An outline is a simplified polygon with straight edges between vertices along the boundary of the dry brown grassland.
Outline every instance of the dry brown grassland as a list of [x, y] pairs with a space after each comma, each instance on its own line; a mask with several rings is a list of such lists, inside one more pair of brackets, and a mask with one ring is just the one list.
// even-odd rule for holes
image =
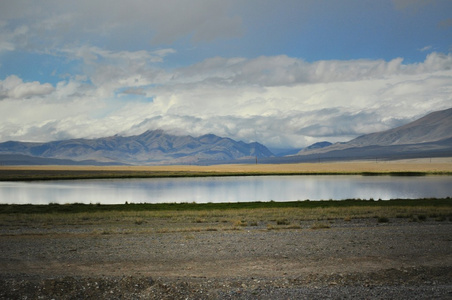
[[390, 161], [363, 161], [319, 163], [277, 164], [238, 164], [205, 166], [185, 165], [163, 166], [0, 166], [0, 180], [29, 180], [52, 179], [99, 178], [158, 177], [193, 176], [218, 176], [241, 175], [284, 175], [307, 174], [363, 174], [367, 173], [376, 174], [407, 173], [414, 173], [452, 175], [452, 158], [433, 158], [431, 159], [421, 159]]

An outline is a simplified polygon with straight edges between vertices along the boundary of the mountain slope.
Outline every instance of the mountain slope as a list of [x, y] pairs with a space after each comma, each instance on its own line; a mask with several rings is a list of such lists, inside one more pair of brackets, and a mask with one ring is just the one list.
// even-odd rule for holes
[[378, 157], [391, 159], [407, 157], [415, 157], [452, 156], [452, 108], [440, 111], [433, 112], [415, 121], [399, 127], [385, 131], [364, 135], [345, 143], [338, 143], [323, 148], [304, 151], [300, 151], [297, 156], [303, 156], [305, 160], [310, 157], [320, 159], [331, 159], [335, 158], [339, 160], [350, 159], [365, 159]]
[[60, 165], [98, 165], [96, 166], [103, 165], [121, 165], [121, 163], [104, 163], [96, 161], [90, 160], [77, 161], [66, 159], [44, 158], [25, 155], [19, 154], [0, 154], [0, 165]]
[[301, 150], [302, 151], [307, 151], [319, 149], [333, 145], [332, 144], [332, 143], [325, 141], [321, 142], [318, 142], [311, 145]]
[[348, 144], [357, 146], [364, 145], [378, 145], [382, 146], [393, 145], [412, 144], [432, 142], [447, 139], [452, 137], [452, 108], [441, 111], [433, 112], [415, 121], [399, 127], [385, 131], [365, 135], [357, 138], [349, 142]]
[[95, 139], [75, 139], [45, 143], [37, 143], [11, 142], [0, 143], [0, 154], [19, 154], [42, 158], [67, 159], [78, 161], [91, 160], [106, 163], [151, 164], [195, 163], [206, 160], [215, 161], [233, 160], [248, 157], [269, 157], [273, 154], [264, 146], [258, 143], [250, 143], [238, 142], [228, 138], [223, 138], [213, 135], [205, 135], [197, 138], [189, 136], [179, 136], [167, 134], [161, 130], [154, 130], [135, 136], [124, 137], [118, 135], [110, 137]]

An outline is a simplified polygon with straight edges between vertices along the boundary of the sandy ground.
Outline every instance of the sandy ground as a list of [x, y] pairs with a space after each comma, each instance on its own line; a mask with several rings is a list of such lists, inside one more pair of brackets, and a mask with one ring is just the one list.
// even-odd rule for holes
[[300, 223], [300, 229], [269, 230], [262, 226], [243, 227], [239, 230], [159, 233], [93, 233], [90, 228], [76, 227], [21, 229], [16, 227], [14, 231], [2, 229], [0, 235], [0, 299], [434, 299], [452, 299], [452, 223], [450, 219], [440, 221], [431, 219], [423, 222], [411, 222], [407, 219], [392, 219], [387, 223], [379, 223], [374, 219], [370, 219], [330, 220], [328, 229], [312, 229], [311, 222]]

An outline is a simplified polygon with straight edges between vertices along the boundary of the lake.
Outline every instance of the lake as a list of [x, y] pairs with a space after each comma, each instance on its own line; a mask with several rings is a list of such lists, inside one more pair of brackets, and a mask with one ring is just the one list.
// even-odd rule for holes
[[368, 199], [423, 198], [434, 197], [439, 198], [452, 197], [452, 176], [418, 176], [403, 177], [381, 176], [354, 176], [346, 175], [304, 176], [262, 176], [228, 177], [170, 178], [136, 179], [76, 180], [65, 180], [26, 182], [0, 182], [0, 203], [5, 204], [92, 203], [110, 204], [137, 203], [174, 203], [187, 202], [206, 203], [262, 201], [278, 201], [319, 200]]

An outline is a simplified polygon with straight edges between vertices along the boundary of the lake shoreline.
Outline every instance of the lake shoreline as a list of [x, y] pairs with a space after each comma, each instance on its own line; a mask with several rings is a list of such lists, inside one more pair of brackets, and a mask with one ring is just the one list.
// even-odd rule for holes
[[318, 175], [352, 175], [375, 176], [418, 176], [439, 175], [452, 176], [452, 160], [445, 159], [437, 162], [422, 161], [406, 162], [372, 162], [366, 161], [360, 162], [314, 163], [263, 165], [251, 165], [247, 164], [227, 165], [196, 166], [192, 165], [164, 166], [0, 166], [0, 181], [21, 181], [54, 180], [95, 179], [119, 179], [142, 178], [172, 178], [197, 177], [257, 176]]
[[60, 204], [56, 203], [44, 204], [0, 204], [0, 215], [5, 214], [25, 214], [66, 213], [127, 212], [173, 211], [176, 212], [191, 211], [234, 210], [267, 209], [309, 209], [320, 208], [325, 209], [329, 208], [344, 209], [352, 207], [408, 207], [413, 207], [417, 208], [426, 207], [450, 208], [452, 218], [452, 198], [446, 197], [444, 198], [400, 199], [392, 199], [388, 200], [372, 199], [316, 200], [280, 201], [254, 201], [250, 202], [190, 203], [183, 202], [179, 203], [137, 203], [109, 204], [93, 203], [89, 204], [79, 203], [74, 203]]

